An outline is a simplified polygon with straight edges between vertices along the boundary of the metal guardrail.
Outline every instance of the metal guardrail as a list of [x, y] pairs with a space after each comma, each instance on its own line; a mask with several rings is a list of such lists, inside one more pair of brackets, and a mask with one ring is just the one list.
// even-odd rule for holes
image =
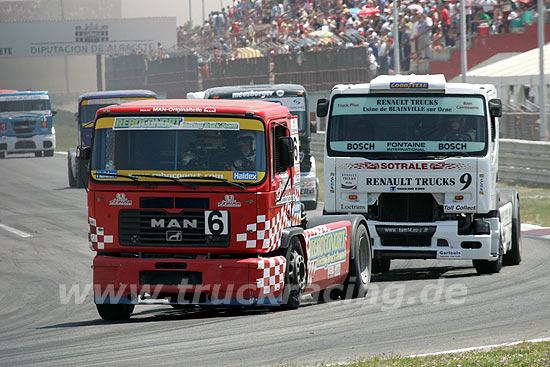
[[[499, 170], [499, 177], [505, 179], [530, 183], [543, 184], [550, 184], [550, 143], [524, 140], [510, 139], [500, 139]], [[324, 154], [324, 144], [325, 136], [324, 132], [312, 133], [311, 150], [317, 161], [322, 161]]]

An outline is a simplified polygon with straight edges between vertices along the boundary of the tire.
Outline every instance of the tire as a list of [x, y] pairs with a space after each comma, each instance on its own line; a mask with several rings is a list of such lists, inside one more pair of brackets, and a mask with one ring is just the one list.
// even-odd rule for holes
[[492, 274], [500, 272], [503, 264], [503, 258], [502, 241], [499, 234], [499, 253], [498, 257], [496, 261], [482, 260], [473, 260], [473, 264], [476, 270], [479, 275], [484, 274]]
[[308, 211], [315, 210], [317, 207], [317, 201], [305, 201], [304, 204], [305, 210]]
[[35, 156], [36, 157], [42, 157], [42, 151], [38, 151], [34, 152]]
[[366, 296], [371, 277], [372, 263], [372, 252], [370, 240], [366, 229], [363, 225], [357, 226], [356, 241], [354, 248], [354, 258], [350, 260], [350, 270], [345, 282], [344, 283], [345, 298], [361, 298]]
[[285, 283], [283, 291], [283, 298], [282, 305], [284, 309], [297, 309], [300, 305], [301, 297], [305, 289], [307, 273], [305, 260], [303, 250], [300, 242], [297, 237], [293, 237], [290, 241], [289, 245], [286, 249], [281, 249], [281, 254], [286, 258]]
[[0, 152], [0, 159], [4, 159], [6, 157], [6, 153], [4, 152]]
[[521, 230], [520, 211], [520, 207], [519, 198], [516, 199], [516, 204], [514, 209], [516, 213], [513, 217], [512, 224], [512, 240], [511, 249], [504, 255], [503, 262], [504, 265], [511, 266], [519, 265], [521, 262]]
[[76, 162], [74, 175], [77, 189], [78, 188], [84, 188], [86, 184], [87, 180], [87, 174], [88, 172], [87, 167], [87, 163], [84, 161], [77, 159]]
[[45, 150], [44, 153], [44, 157], [53, 157], [54, 155], [54, 150]]
[[375, 274], [386, 273], [390, 270], [391, 264], [391, 259], [387, 258], [379, 258], [381, 259], [377, 259], [373, 260], [372, 272]]
[[71, 167], [70, 153], [69, 153], [67, 161], [68, 172], [68, 176], [69, 186], [72, 187], [77, 187], [77, 185], [74, 174], [73, 175], [72, 165]]
[[122, 321], [130, 319], [131, 316], [134, 309], [135, 305], [131, 304], [96, 304], [97, 311], [101, 318], [107, 321]]

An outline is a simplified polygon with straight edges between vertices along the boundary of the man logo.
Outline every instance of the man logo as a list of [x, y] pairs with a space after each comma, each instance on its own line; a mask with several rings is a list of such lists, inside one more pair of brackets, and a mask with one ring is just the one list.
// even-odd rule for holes
[[181, 242], [182, 240], [182, 231], [167, 231], [166, 234], [166, 241], [173, 242]]

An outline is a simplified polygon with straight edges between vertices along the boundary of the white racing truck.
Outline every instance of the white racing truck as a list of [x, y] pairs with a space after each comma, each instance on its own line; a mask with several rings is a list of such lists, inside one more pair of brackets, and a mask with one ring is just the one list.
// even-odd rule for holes
[[373, 79], [370, 84], [350, 85], [338, 85], [333, 88], [329, 99], [319, 99], [316, 113], [321, 117], [328, 116], [324, 161], [325, 179], [325, 202], [324, 213], [328, 214], [361, 213], [367, 218], [370, 234], [373, 238], [373, 272], [387, 272], [390, 268], [392, 259], [430, 259], [471, 260], [478, 273], [498, 273], [503, 265], [516, 265], [520, 263], [520, 214], [519, 197], [515, 190], [497, 188], [499, 141], [498, 117], [503, 113], [494, 85], [447, 83], [443, 75], [385, 75]]

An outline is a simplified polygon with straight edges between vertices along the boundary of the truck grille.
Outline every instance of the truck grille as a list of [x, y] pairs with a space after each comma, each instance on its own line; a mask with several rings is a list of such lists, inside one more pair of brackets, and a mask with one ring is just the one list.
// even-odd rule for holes
[[389, 246], [426, 247], [431, 245], [431, 240], [436, 230], [436, 226], [405, 226], [403, 225], [399, 226], [377, 225], [375, 227], [377, 233], [380, 237], [382, 246]]
[[431, 194], [415, 194], [401, 193], [395, 194], [389, 193], [385, 193], [380, 195], [378, 202], [378, 216], [380, 221], [387, 222], [434, 222], [437, 217], [437, 204]]
[[36, 127], [37, 121], [35, 120], [25, 120], [23, 121], [14, 121], [13, 124], [13, 128], [15, 133], [18, 134], [26, 134], [33, 133]]
[[[200, 210], [185, 210], [178, 213], [168, 213], [163, 210], [121, 210], [119, 213], [119, 241], [122, 246], [180, 247], [227, 247], [229, 244], [229, 235], [205, 235], [205, 226], [204, 211]], [[177, 226], [169, 225], [171, 223], [177, 223]]]

